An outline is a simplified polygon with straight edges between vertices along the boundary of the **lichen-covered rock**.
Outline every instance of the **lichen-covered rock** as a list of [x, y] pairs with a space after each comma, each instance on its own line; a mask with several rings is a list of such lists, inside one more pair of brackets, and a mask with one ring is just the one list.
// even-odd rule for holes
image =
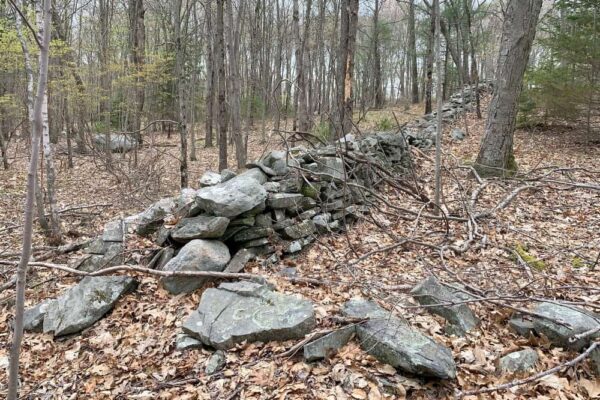
[[[228, 247], [220, 241], [197, 239], [189, 242], [180, 250], [178, 254], [165, 265], [163, 271], [203, 271], [222, 272], [225, 268], [230, 259], [230, 255]], [[190, 292], [200, 287], [211, 279], [206, 277], [196, 277], [173, 276], [161, 278], [161, 284], [166, 290], [173, 294], [185, 293]]]
[[101, 318], [112, 309], [119, 298], [136, 286], [136, 282], [133, 278], [122, 276], [99, 276], [95, 277], [86, 277], [48, 305], [44, 313], [43, 328], [44, 333], [53, 333], [55, 337], [76, 333], [90, 326]]
[[535, 328], [533, 323], [529, 317], [518, 314], [513, 316], [513, 317], [509, 319], [508, 323], [511, 329], [518, 334], [525, 337], [529, 337], [529, 335], [535, 332]]
[[345, 171], [344, 164], [342, 159], [338, 157], [320, 157], [315, 163], [306, 165], [306, 168], [317, 175], [320, 179], [325, 181], [336, 180], [344, 180], [346, 175], [345, 176]]
[[411, 290], [411, 295], [422, 305], [428, 306], [426, 310], [442, 317], [447, 320], [450, 326], [447, 330], [459, 336], [463, 336], [468, 332], [477, 327], [480, 322], [468, 305], [463, 303], [461, 304], [450, 305], [453, 303], [460, 303], [463, 301], [450, 290], [439, 283], [435, 277], [431, 276], [421, 282]]
[[210, 214], [223, 217], [232, 218], [260, 207], [264, 208], [267, 193], [263, 186], [267, 179], [263, 172], [257, 169], [252, 169], [223, 183], [198, 190], [196, 199], [197, 205]]
[[224, 271], [225, 272], [234, 273], [238, 273], [242, 271], [247, 263], [252, 260], [256, 258], [257, 254], [255, 250], [251, 248], [250, 249], [246, 248], [243, 248], [236, 252], [236, 253], [229, 262], [227, 266]]
[[105, 242], [122, 242], [124, 239], [123, 219], [117, 219], [107, 223], [104, 228], [102, 239]]
[[199, 306], [183, 324], [183, 328], [186, 333], [201, 340], [204, 344], [220, 349], [227, 349], [242, 341], [255, 342], [281, 341], [292, 339], [301, 339], [315, 327], [315, 317], [312, 303], [298, 296], [287, 295], [274, 291], [271, 287], [251, 282], [245, 282], [223, 283], [216, 289], [210, 288], [203, 293]]
[[524, 349], [526, 350], [517, 351], [506, 355], [499, 360], [498, 368], [501, 373], [508, 373], [525, 372], [535, 368], [535, 365], [539, 359], [537, 352], [533, 349]]
[[24, 320], [24, 330], [34, 332], [42, 332], [43, 328], [44, 316], [47, 309], [53, 300], [46, 300], [32, 307], [25, 310], [23, 318]]
[[195, 239], [216, 239], [221, 237], [225, 233], [230, 221], [227, 217], [199, 216], [198, 217], [186, 218], [180, 221], [171, 232], [171, 236], [175, 241], [182, 242], [186, 242]]

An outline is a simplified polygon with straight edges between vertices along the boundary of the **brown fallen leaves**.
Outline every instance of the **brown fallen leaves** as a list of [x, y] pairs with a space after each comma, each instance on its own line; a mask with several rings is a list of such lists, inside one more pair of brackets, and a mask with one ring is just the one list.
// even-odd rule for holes
[[[408, 243], [353, 264], [361, 255], [408, 237], [437, 246], [446, 242], [448, 235], [457, 245], [467, 240], [468, 230], [464, 223], [450, 222], [448, 233], [443, 222], [424, 218], [409, 222], [383, 203], [373, 217], [385, 230], [366, 220], [354, 226], [347, 234], [324, 236], [298, 257], [267, 268], [252, 262], [246, 271], [266, 275], [281, 291], [301, 294], [314, 301], [320, 330], [337, 326], [332, 318], [343, 302], [355, 296], [369, 297], [452, 349], [459, 370], [456, 382], [437, 382], [403, 376], [390, 366], [380, 363], [363, 351], [355, 339], [328, 359], [307, 365], [300, 357], [277, 357], [296, 343], [246, 343], [227, 353], [226, 369], [207, 377], [203, 367], [211, 352], [205, 350], [175, 351], [174, 342], [182, 322], [197, 305], [202, 292], [172, 297], [159, 287], [153, 277], [139, 277], [141, 283], [137, 291], [124, 297], [109, 315], [78, 336], [54, 340], [45, 334], [27, 334], [24, 341], [21, 375], [23, 395], [27, 398], [62, 399], [334, 399], [426, 399], [453, 398], [455, 390], [467, 390], [504, 383], [521, 376], [497, 376], [496, 364], [501, 355], [530, 346], [539, 350], [538, 372], [572, 358], [573, 354], [553, 347], [543, 338], [520, 338], [506, 327], [511, 311], [489, 303], [471, 304], [482, 320], [482, 328], [466, 338], [446, 337], [443, 332], [444, 321], [417, 307], [405, 290], [388, 289], [415, 283], [431, 272], [446, 281], [461, 280], [482, 289], [489, 296], [517, 296], [520, 307], [527, 307], [526, 298], [552, 298], [571, 301], [600, 310], [599, 267], [591, 268], [600, 250], [600, 193], [550, 182], [535, 192], [522, 192], [509, 207], [477, 223], [485, 238], [461, 255], [445, 250], [443, 260], [434, 248]], [[169, 153], [154, 170], [163, 174], [160, 181], [147, 181], [154, 189], [122, 200], [128, 184], [115, 182], [114, 176], [99, 169], [90, 159], [76, 159], [76, 170], [58, 175], [60, 205], [113, 203], [107, 211], [69, 216], [64, 223], [72, 230], [92, 234], [115, 215], [139, 210], [152, 199], [175, 192], [177, 183], [176, 148], [162, 146], [160, 151]], [[600, 149], [571, 136], [566, 137], [559, 128], [545, 133], [516, 132], [516, 154], [522, 172], [554, 164], [571, 168], [566, 172], [554, 172], [543, 179], [599, 183]], [[576, 368], [548, 376], [534, 384], [469, 399], [589, 399], [600, 395], [599, 381], [592, 376], [589, 365], [583, 363]], [[463, 197], [477, 186], [467, 170], [457, 167], [475, 158], [484, 123], [470, 114], [466, 117], [470, 135], [464, 142], [453, 142], [447, 134], [445, 142], [444, 200], [451, 214], [462, 214]], [[15, 224], [22, 198], [23, 169], [17, 163], [12, 171], [0, 171], [0, 179], [6, 183], [0, 197], [0, 227]], [[76, 281], [74, 277], [59, 277], [56, 271], [32, 270], [27, 296], [29, 305], [58, 294]], [[4, 381], [12, 308], [9, 293], [0, 293], [0, 383]], [[492, 181], [481, 193], [476, 210], [491, 209], [515, 186], [514, 182]], [[533, 271], [534, 281], [505, 248], [513, 249], [519, 243], [536, 259], [543, 261], [545, 268]], [[432, 162], [416, 154], [418, 183], [428, 191], [433, 187]], [[316, 286], [292, 283], [278, 276], [278, 271], [287, 266], [297, 267], [298, 275], [321, 280], [327, 284]], [[203, 170], [216, 167], [216, 151], [201, 149], [200, 161], [192, 163], [193, 182]], [[418, 211], [422, 205], [389, 188], [384, 191], [391, 203]], [[3, 232], [4, 252], [14, 251], [19, 241], [19, 229]], [[275, 142], [265, 145], [252, 140], [250, 158], [256, 158], [266, 146], [276, 146]], [[153, 243], [141, 240], [128, 244], [131, 250], [154, 247]], [[10, 270], [0, 269], [2, 280], [10, 277]], [[157, 136], [157, 143], [169, 143], [167, 139]], [[465, 122], [462, 118], [456, 124], [461, 128]], [[38, 247], [44, 243], [38, 235]]]

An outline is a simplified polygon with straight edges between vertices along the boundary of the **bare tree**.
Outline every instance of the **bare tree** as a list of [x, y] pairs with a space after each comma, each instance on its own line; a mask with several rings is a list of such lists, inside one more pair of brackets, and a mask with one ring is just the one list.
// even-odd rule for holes
[[216, 80], [217, 78], [214, 63], [215, 52], [214, 49], [214, 36], [212, 24], [212, 8], [213, 0], [207, 0], [205, 6], [206, 45], [207, 69], [206, 74], [207, 78], [206, 83], [206, 89], [205, 106], [206, 110], [205, 123], [205, 147], [213, 147], [213, 124]]
[[174, 15], [176, 56], [175, 65], [175, 74], [177, 81], [177, 99], [179, 115], [180, 151], [180, 180], [182, 189], [187, 187], [189, 183], [187, 158], [188, 154], [187, 146], [188, 144], [187, 138], [188, 132], [185, 93], [184, 62], [184, 48], [182, 36], [182, 0], [176, 0], [174, 3]]
[[489, 109], [485, 132], [481, 144], [475, 167], [480, 175], [503, 176], [517, 169], [513, 151], [513, 139], [517, 110], [517, 102], [521, 89], [524, 73], [528, 62], [531, 46], [535, 35], [537, 22], [543, 0], [509, 0], [506, 6], [496, 72], [497, 76], [496, 85]]
[[418, 72], [417, 65], [416, 39], [415, 26], [415, 9], [414, 0], [409, 0], [409, 4], [408, 39], [409, 48], [408, 50], [410, 58], [410, 68], [412, 103], [416, 105], [419, 101]]
[[129, 0], [128, 5], [128, 9], [130, 28], [130, 55], [134, 66], [135, 78], [134, 76], [135, 92], [135, 99], [134, 110], [128, 120], [129, 125], [128, 130], [136, 133], [139, 143], [142, 143], [142, 135], [139, 131], [141, 126], [141, 118], [145, 100], [144, 81], [144, 74], [143, 74], [145, 59], [145, 13], [144, 0]]
[[39, 149], [43, 128], [42, 111], [45, 93], [47, 85], [49, 49], [50, 43], [51, 0], [44, 0], [43, 7], [43, 22], [41, 26], [40, 42], [39, 65], [37, 92], [33, 112], [33, 132], [31, 144], [31, 152], [27, 180], [27, 192], [24, 213], [23, 238], [21, 256], [16, 275], [16, 288], [15, 315], [13, 339], [11, 350], [9, 367], [8, 400], [18, 400], [18, 381], [21, 344], [23, 336], [24, 310], [27, 270], [31, 255], [33, 228], [33, 213], [35, 198], [37, 167], [39, 159]]

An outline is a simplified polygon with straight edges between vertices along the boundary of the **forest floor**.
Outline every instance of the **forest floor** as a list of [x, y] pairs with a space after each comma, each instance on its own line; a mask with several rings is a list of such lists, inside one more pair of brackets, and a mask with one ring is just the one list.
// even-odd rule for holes
[[[501, 356], [517, 349], [535, 347], [540, 357], [536, 373], [573, 359], [577, 354], [553, 347], [543, 338], [521, 338], [507, 328], [510, 310], [489, 300], [471, 305], [482, 320], [481, 328], [464, 338], [444, 336], [442, 320], [416, 306], [406, 289], [432, 273], [445, 282], [463, 282], [483, 290], [489, 298], [525, 308], [539, 298], [568, 300], [598, 312], [600, 308], [600, 190], [600, 137], [589, 137], [580, 129], [556, 126], [533, 132], [518, 130], [515, 139], [515, 154], [521, 174], [510, 180], [490, 180], [480, 186], [466, 166], [475, 159], [485, 122], [471, 113], [454, 124], [470, 133], [463, 142], [450, 139], [451, 126], [445, 127], [444, 152], [444, 199], [449, 216], [462, 214], [474, 191], [479, 192], [471, 214], [492, 211], [469, 228], [464, 222], [433, 220], [424, 205], [390, 188], [382, 189], [387, 201], [345, 233], [323, 236], [300, 255], [265, 268], [258, 262], [247, 265], [246, 272], [265, 275], [280, 291], [301, 294], [315, 302], [319, 330], [337, 325], [333, 318], [343, 301], [356, 296], [371, 298], [452, 349], [458, 368], [456, 381], [430, 381], [402, 375], [363, 352], [355, 340], [324, 361], [306, 364], [299, 355], [281, 356], [297, 342], [247, 343], [227, 353], [227, 367], [213, 376], [204, 375], [204, 365], [211, 353], [206, 350], [175, 351], [174, 341], [186, 316], [197, 307], [202, 291], [173, 297], [158, 286], [156, 278], [139, 275], [139, 289], [120, 300], [113, 312], [80, 335], [57, 339], [45, 334], [25, 334], [21, 364], [22, 398], [67, 399], [196, 399], [428, 399], [453, 398], [458, 392], [482, 389], [526, 376], [498, 376], [495, 366]], [[58, 199], [69, 241], [94, 237], [114, 216], [134, 214], [161, 196], [174, 195], [178, 187], [177, 137], [168, 138], [158, 133], [153, 136], [157, 146], [140, 151], [137, 169], [131, 168], [132, 157], [116, 155], [112, 173], [94, 156], [77, 156], [73, 170], [66, 170], [66, 156], [58, 156]], [[521, 399], [589, 399], [600, 395], [600, 386], [587, 361], [524, 386], [466, 398]], [[15, 159], [10, 170], [0, 172], [0, 258], [14, 258], [19, 249], [26, 159]], [[75, 282], [76, 278], [37, 268], [30, 271], [27, 306], [57, 295]], [[0, 293], [0, 382], [5, 382], [14, 292], [9, 290]], [[414, 150], [413, 180], [432, 198], [434, 179], [433, 151]], [[194, 187], [201, 173], [217, 166], [217, 149], [198, 148], [198, 162], [191, 162], [191, 181]], [[249, 159], [256, 159], [264, 150], [282, 145], [276, 134], [268, 144], [260, 144], [259, 134], [250, 138]], [[298, 275], [322, 282], [314, 285], [292, 283], [278, 273], [285, 267], [296, 267]], [[37, 257], [51, 250], [38, 230], [35, 243]], [[11, 268], [0, 265], [0, 285], [12, 276]], [[396, 208], [414, 210], [420, 216], [411, 221]], [[152, 246], [141, 240], [128, 245], [132, 250]], [[55, 257], [52, 262], [67, 263], [76, 256]], [[506, 207], [498, 207], [518, 188], [518, 193]], [[412, 119], [403, 109], [394, 113]], [[409, 238], [403, 245], [393, 246], [402, 238]], [[473, 241], [468, 240], [469, 233], [478, 232]], [[15, 154], [25, 154], [25, 143]]]

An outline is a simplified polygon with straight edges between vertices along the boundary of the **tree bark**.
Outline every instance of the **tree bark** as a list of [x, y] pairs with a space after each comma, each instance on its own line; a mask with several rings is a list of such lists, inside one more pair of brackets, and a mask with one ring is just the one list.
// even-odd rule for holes
[[31, 152], [27, 180], [27, 191], [24, 214], [22, 252], [19, 264], [17, 268], [15, 310], [13, 341], [10, 353], [8, 389], [7, 400], [18, 400], [19, 364], [21, 345], [23, 336], [24, 310], [26, 283], [28, 265], [31, 255], [33, 228], [33, 215], [37, 169], [39, 158], [39, 147], [43, 128], [42, 115], [42, 104], [47, 84], [50, 37], [50, 14], [51, 0], [44, 0], [43, 9], [43, 23], [41, 27], [42, 36], [39, 58], [39, 68], [37, 92], [33, 112], [33, 132], [31, 144]]
[[375, 0], [373, 16], [372, 50], [373, 54], [374, 71], [373, 72], [373, 91], [374, 105], [376, 109], [381, 109], [384, 105], [385, 100], [384, 97], [382, 79], [382, 72], [379, 33], [379, 24], [380, 4], [381, 0]]
[[240, 97], [241, 99], [241, 78], [239, 70], [239, 55], [240, 39], [244, 20], [243, 16], [245, 3], [241, 2], [239, 8], [236, 21], [234, 20], [232, 0], [227, 0], [227, 10], [229, 27], [228, 32], [229, 53], [230, 83], [228, 87], [230, 95], [231, 110], [232, 134], [236, 152], [236, 159], [238, 168], [242, 168], [246, 165], [247, 157], [247, 135], [244, 134], [242, 127]]
[[413, 104], [417, 104], [419, 101], [418, 72], [417, 65], [416, 39], [415, 24], [415, 11], [414, 0], [409, 0], [409, 9], [408, 34], [410, 62], [411, 84], [411, 99]]
[[140, 131], [141, 123], [141, 118], [145, 100], [144, 81], [145, 45], [145, 13], [144, 0], [129, 0], [128, 8], [130, 27], [130, 54], [134, 66], [135, 78], [134, 76], [135, 93], [134, 110], [131, 114], [128, 120], [128, 130], [131, 132], [137, 132], [135, 135], [138, 140], [138, 143], [142, 144], [142, 136]]
[[359, 0], [343, 0], [341, 7], [340, 40], [337, 81], [337, 104], [338, 112], [336, 132], [341, 138], [352, 129], [353, 105], [353, 90], [354, 56], [358, 18]]
[[535, 35], [537, 22], [543, 0], [509, 0], [507, 4], [504, 19], [496, 72], [497, 76], [493, 97], [490, 106], [484, 135], [480, 148], [475, 167], [481, 176], [503, 176], [513, 173], [517, 168], [513, 152], [513, 139], [517, 110], [517, 103], [532, 43]]
[[182, 0], [176, 0], [174, 4], [174, 15], [176, 56], [175, 65], [175, 74], [177, 81], [177, 90], [179, 121], [180, 151], [180, 182], [181, 188], [188, 187], [189, 182], [187, 156], [188, 156], [187, 125], [187, 116], [185, 96], [184, 53], [181, 28], [182, 28]]
[[224, 4], [226, 0], [217, 0], [216, 28], [215, 43], [215, 49], [216, 63], [218, 71], [218, 113], [219, 135], [219, 172], [228, 167], [228, 147], [227, 139], [228, 119], [226, 103], [225, 59], [224, 36]]
[[216, 80], [217, 78], [214, 66], [214, 45], [213, 38], [214, 36], [212, 24], [212, 0], [207, 0], [205, 7], [206, 13], [206, 42], [207, 64], [207, 75], [205, 103], [206, 107], [205, 126], [205, 147], [213, 147], [213, 129], [215, 94]]

